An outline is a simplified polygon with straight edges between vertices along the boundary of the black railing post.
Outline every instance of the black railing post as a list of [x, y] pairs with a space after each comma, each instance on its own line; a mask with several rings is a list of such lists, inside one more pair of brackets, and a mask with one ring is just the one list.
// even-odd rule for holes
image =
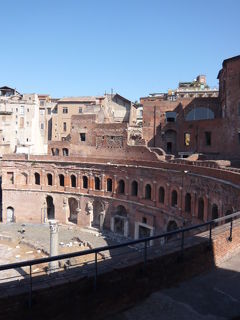
[[98, 290], [97, 289], [97, 278], [98, 272], [97, 257], [97, 252], [95, 252], [95, 268], [94, 283], [94, 291]]
[[29, 308], [33, 307], [32, 306], [32, 265], [28, 266], [30, 267], [30, 277], [29, 292]]
[[232, 235], [233, 223], [233, 219], [231, 216], [230, 227], [230, 234], [228, 240], [231, 241], [232, 241]]

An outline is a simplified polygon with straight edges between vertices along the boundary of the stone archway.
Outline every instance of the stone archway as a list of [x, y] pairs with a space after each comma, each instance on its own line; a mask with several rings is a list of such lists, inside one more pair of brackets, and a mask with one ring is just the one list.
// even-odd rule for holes
[[79, 205], [78, 200], [74, 198], [72, 198], [72, 197], [68, 199], [69, 213], [68, 221], [73, 223], [77, 224], [78, 217]]
[[105, 210], [103, 202], [99, 200], [94, 200], [93, 203], [93, 212], [91, 224], [91, 227], [100, 229], [101, 231], [103, 228], [104, 221], [105, 215]]
[[[167, 225], [167, 232], [169, 232], [174, 231], [178, 229], [177, 223], [173, 220], [170, 220]], [[167, 240], [172, 239], [177, 236], [175, 235], [168, 235], [167, 238]]]
[[177, 136], [177, 132], [174, 130], [170, 129], [165, 132], [165, 142], [166, 140], [165, 151], [169, 154], [175, 154], [176, 152], [176, 146]]
[[112, 215], [111, 220], [111, 231], [112, 231], [117, 234], [120, 235], [127, 237], [128, 235], [128, 216], [127, 211], [125, 207], [121, 205], [120, 205], [116, 207]]

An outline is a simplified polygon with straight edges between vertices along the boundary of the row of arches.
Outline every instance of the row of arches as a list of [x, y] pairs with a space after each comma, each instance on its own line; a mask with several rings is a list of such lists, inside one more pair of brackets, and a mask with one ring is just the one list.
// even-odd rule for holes
[[[179, 190], [173, 189], [166, 199], [166, 190], [164, 186], [160, 186], [154, 190], [154, 198], [153, 195], [153, 187], [150, 183], [146, 183], [143, 187], [141, 194], [141, 198], [149, 200], [155, 200], [161, 204], [168, 204], [169, 206], [182, 208], [183, 212], [191, 214], [194, 210], [196, 212], [195, 216], [200, 220], [204, 220], [205, 214], [205, 201], [203, 197], [198, 198], [196, 204], [194, 202], [194, 209], [193, 206], [192, 195], [188, 191], [183, 197], [183, 204], [179, 199]], [[92, 181], [94, 182], [91, 186], [95, 190], [101, 190], [109, 192], [113, 192], [114, 191], [118, 194], [126, 195], [126, 181], [123, 179], [116, 180], [113, 185], [113, 179], [109, 177], [105, 180], [106, 184], [104, 186], [102, 180], [99, 176], [95, 176]], [[128, 186], [129, 195], [133, 197], [139, 197], [140, 193], [139, 182], [136, 180], [132, 180]], [[207, 216], [210, 218], [215, 219], [219, 217], [219, 210], [217, 204], [214, 203], [210, 210], [211, 217]], [[83, 189], [87, 189], [90, 187], [90, 177], [86, 175], [83, 175], [81, 181], [81, 186]], [[71, 187], [76, 188], [79, 183], [77, 179], [77, 175], [71, 174], [69, 178]], [[55, 178], [52, 173], [46, 173], [46, 181], [47, 185], [52, 186]], [[57, 176], [59, 186], [64, 187], [66, 184], [66, 178], [63, 173]], [[39, 172], [34, 172], [34, 181], [36, 185], [41, 185], [41, 178]], [[23, 173], [24, 178], [25, 178], [27, 182], [27, 174]]]

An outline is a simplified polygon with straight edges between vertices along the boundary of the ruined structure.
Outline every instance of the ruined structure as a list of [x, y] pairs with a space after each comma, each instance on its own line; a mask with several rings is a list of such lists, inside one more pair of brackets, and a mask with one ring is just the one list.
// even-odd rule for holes
[[240, 56], [228, 59], [224, 60], [223, 67], [218, 76], [219, 80], [219, 97], [214, 94], [207, 94], [208, 90], [203, 89], [201, 95], [197, 85], [197, 94], [195, 95], [190, 91], [194, 84], [184, 86], [184, 93], [179, 89], [174, 92], [173, 99], [168, 94], [166, 97], [157, 95], [144, 98], [140, 98], [143, 105], [143, 135], [149, 147], [156, 147], [164, 149], [168, 154], [172, 154], [179, 157], [186, 157], [192, 154], [203, 154], [205, 159], [223, 159], [240, 160], [240, 113], [239, 109], [240, 97]]
[[[230, 167], [230, 161], [199, 160], [199, 156], [184, 159], [174, 158], [172, 154], [190, 155], [194, 153], [202, 153], [205, 158], [233, 159], [237, 160], [240, 156], [239, 131], [239, 114], [240, 90], [230, 90], [229, 88], [239, 89], [240, 57], [224, 60], [223, 67], [219, 75], [220, 83], [219, 97], [177, 98], [173, 101], [156, 98], [142, 98], [143, 110], [143, 137], [139, 126], [132, 125], [130, 113], [127, 121], [104, 121], [99, 112], [94, 112], [98, 103], [91, 105], [93, 112], [79, 112], [68, 119], [66, 136], [56, 134], [56, 139], [48, 143], [48, 155], [41, 156], [27, 155], [7, 155], [2, 158], [3, 221], [25, 221], [43, 223], [55, 218], [61, 223], [76, 224], [82, 227], [100, 230], [110, 230], [123, 237], [137, 238], [228, 215], [240, 209], [240, 187], [239, 182], [240, 170]], [[60, 100], [58, 110], [65, 108]]]

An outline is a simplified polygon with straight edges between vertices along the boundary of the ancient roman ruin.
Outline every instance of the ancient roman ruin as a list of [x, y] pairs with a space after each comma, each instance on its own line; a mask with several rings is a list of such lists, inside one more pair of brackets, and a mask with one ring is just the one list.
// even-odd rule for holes
[[[33, 96], [38, 103], [39, 116], [31, 124], [34, 133], [33, 137], [39, 141], [41, 152], [29, 147], [29, 140], [20, 148], [15, 140], [11, 142], [11, 147], [2, 152], [2, 222], [21, 222], [44, 223], [56, 218], [60, 223], [79, 226], [83, 228], [95, 230], [109, 230], [124, 238], [140, 238], [228, 215], [240, 209], [239, 161], [240, 157], [240, 56], [225, 59], [218, 75], [219, 83], [219, 91], [208, 88], [205, 76], [200, 76], [192, 83], [181, 83], [178, 89], [164, 94], [153, 94], [148, 97], [141, 98], [139, 104], [132, 102], [118, 94], [112, 94], [99, 97], [74, 97], [59, 99], [53, 99], [46, 95]], [[2, 87], [0, 99], [1, 107], [0, 114], [2, 125], [18, 111], [9, 109], [3, 110], [3, 105], [11, 105], [17, 98], [21, 109], [19, 132], [27, 129], [23, 122], [29, 108], [21, 100], [21, 95], [6, 87]], [[2, 129], [2, 146], [7, 141]], [[24, 138], [29, 139], [26, 132]]]

